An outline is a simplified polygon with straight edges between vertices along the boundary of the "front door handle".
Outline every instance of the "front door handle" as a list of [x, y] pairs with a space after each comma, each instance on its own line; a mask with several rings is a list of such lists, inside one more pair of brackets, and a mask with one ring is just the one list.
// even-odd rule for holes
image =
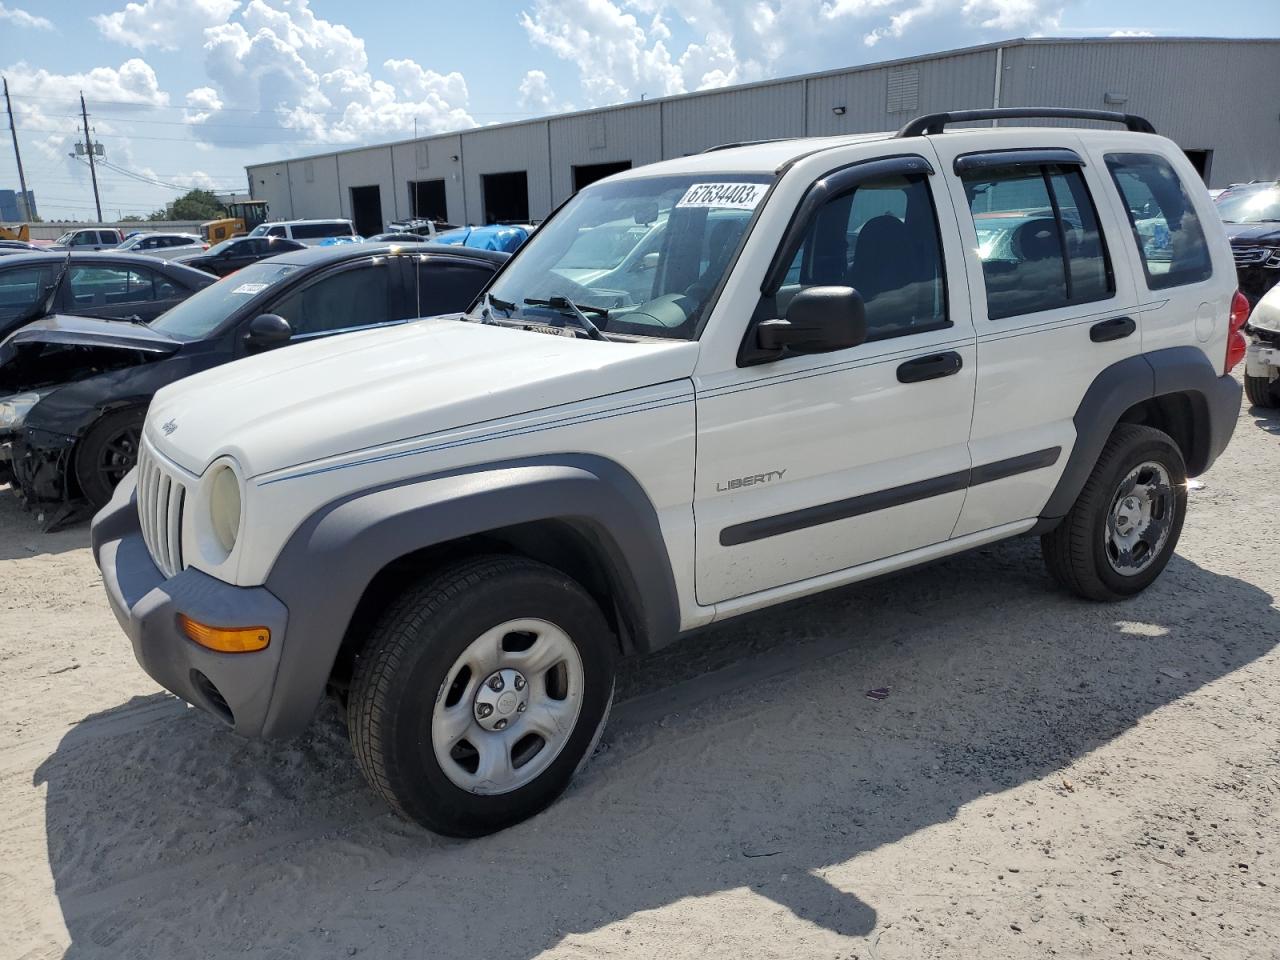
[[963, 362], [960, 353], [952, 351], [915, 358], [903, 363], [897, 368], [897, 380], [902, 383], [914, 383], [954, 375], [962, 369]]
[[1136, 325], [1133, 319], [1127, 316], [1114, 318], [1099, 322], [1090, 327], [1090, 338], [1092, 342], [1098, 343], [1112, 341], [1124, 338], [1132, 334], [1136, 329]]

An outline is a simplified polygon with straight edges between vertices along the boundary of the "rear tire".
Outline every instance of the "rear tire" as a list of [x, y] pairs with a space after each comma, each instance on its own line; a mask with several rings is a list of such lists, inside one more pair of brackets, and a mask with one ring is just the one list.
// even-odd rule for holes
[[92, 425], [80, 443], [74, 461], [75, 476], [82, 494], [95, 511], [106, 505], [118, 483], [136, 464], [146, 410], [140, 406], [108, 413]]
[[407, 589], [379, 618], [355, 662], [347, 709], [349, 730], [356, 759], [369, 784], [396, 812], [436, 832], [457, 837], [481, 836], [513, 825], [541, 811], [561, 794], [598, 742], [613, 699], [616, 639], [595, 602], [578, 583], [554, 568], [518, 557], [490, 556], [464, 561], [434, 574]]
[[1268, 377], [1255, 377], [1246, 373], [1244, 377], [1244, 384], [1246, 396], [1252, 405], [1262, 408], [1273, 408], [1280, 407], [1280, 381], [1273, 381]]
[[1042, 553], [1050, 575], [1063, 586], [1082, 597], [1100, 601], [1117, 600], [1140, 593], [1158, 577], [1175, 551], [1185, 517], [1187, 500], [1185, 463], [1178, 447], [1167, 434], [1147, 426], [1121, 424], [1113, 431], [1079, 497], [1059, 526], [1041, 538]]

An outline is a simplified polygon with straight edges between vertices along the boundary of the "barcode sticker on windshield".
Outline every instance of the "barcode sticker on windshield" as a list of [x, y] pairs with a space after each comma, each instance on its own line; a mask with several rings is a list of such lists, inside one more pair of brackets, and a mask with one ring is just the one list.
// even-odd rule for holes
[[259, 283], [245, 283], [241, 284], [232, 290], [232, 294], [253, 295], [267, 288], [270, 284], [258, 282]]
[[752, 210], [758, 205], [765, 193], [765, 184], [730, 182], [728, 183], [701, 183], [693, 184], [676, 204], [676, 207], [707, 207]]

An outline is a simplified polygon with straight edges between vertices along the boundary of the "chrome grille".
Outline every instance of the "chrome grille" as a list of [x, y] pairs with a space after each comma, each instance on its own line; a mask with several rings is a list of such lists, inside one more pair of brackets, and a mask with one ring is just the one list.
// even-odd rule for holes
[[186, 486], [151, 449], [145, 439], [139, 449], [137, 485], [137, 504], [142, 534], [152, 560], [167, 577], [173, 577], [183, 569], [181, 542], [182, 513], [186, 494]]
[[1280, 248], [1267, 246], [1255, 246], [1233, 245], [1232, 250], [1236, 266], [1251, 266], [1274, 261], [1274, 265], [1280, 265]]

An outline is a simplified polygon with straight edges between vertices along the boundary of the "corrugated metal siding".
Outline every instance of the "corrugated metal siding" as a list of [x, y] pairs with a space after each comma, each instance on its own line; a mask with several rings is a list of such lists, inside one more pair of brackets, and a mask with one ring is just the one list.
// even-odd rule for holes
[[365, 186], [378, 186], [382, 208], [382, 221], [384, 225], [395, 218], [395, 185], [392, 174], [392, 152], [390, 147], [382, 146], [337, 155], [341, 190], [341, 216], [350, 218], [352, 214], [350, 188]]
[[[412, 215], [409, 188], [410, 182], [441, 179], [445, 181], [446, 202], [448, 216], [452, 221], [461, 223], [465, 219], [461, 160], [452, 157], [461, 157], [461, 137], [456, 134], [391, 145], [395, 182], [395, 218], [406, 218]], [[426, 160], [426, 166], [419, 165], [422, 159]]]
[[698, 153], [710, 146], [730, 142], [804, 136], [805, 80], [784, 82], [740, 91], [710, 92], [692, 98], [661, 103], [664, 159]]
[[469, 223], [483, 223], [483, 209], [482, 174], [522, 171], [527, 172], [530, 216], [536, 219], [545, 217], [551, 208], [550, 165], [548, 143], [548, 125], [545, 120], [530, 123], [470, 131], [462, 135], [462, 161], [466, 187], [466, 216]]
[[255, 199], [268, 201], [271, 216], [283, 219], [294, 217], [290, 193], [288, 164], [283, 162], [247, 168], [251, 196]]
[[[972, 54], [937, 58], [911, 65], [918, 70], [916, 108], [890, 112], [888, 108], [890, 78], [904, 67], [862, 70], [835, 76], [814, 78], [809, 81], [809, 135], [829, 135], [894, 130], [916, 115], [953, 109], [968, 109], [992, 106], [996, 52], [988, 50]], [[845, 115], [837, 115], [832, 111], [839, 106], [845, 107]]]
[[[784, 137], [892, 130], [917, 114], [992, 106], [995, 87], [996, 48], [988, 47], [884, 65], [600, 110], [576, 115], [484, 128], [455, 135], [427, 138], [427, 176], [418, 165], [419, 141], [248, 168], [256, 195], [271, 202], [274, 216], [317, 217], [349, 214], [349, 186], [379, 183], [386, 219], [408, 215], [408, 181], [444, 177], [451, 219], [478, 222], [484, 217], [480, 175], [517, 170], [528, 172], [530, 216], [539, 219], [570, 194], [575, 164], [628, 161], [635, 165], [695, 153], [718, 143]], [[1214, 150], [1209, 185], [1280, 176], [1280, 69], [1280, 41], [1161, 40], [1157, 39], [1065, 41], [1019, 40], [1003, 45], [1001, 106], [1080, 106], [1143, 114], [1183, 148]], [[916, 107], [909, 107], [910, 70], [916, 70]], [[1107, 92], [1128, 97], [1122, 105], [1105, 102]], [[312, 179], [305, 178], [304, 162], [312, 164]]]
[[633, 167], [662, 160], [661, 105], [653, 104], [606, 109], [588, 116], [575, 116], [550, 120], [550, 138], [552, 181], [552, 207], [562, 202], [573, 192], [572, 168], [577, 165], [630, 161]]
[[[1280, 43], [1272, 41], [1222, 43], [1172, 40], [1155, 42], [1111, 40], [1088, 44], [1032, 42], [1006, 51], [1002, 101], [1006, 106], [1069, 106], [1114, 110], [1146, 116], [1161, 134], [1169, 137], [1185, 149], [1213, 149], [1210, 186], [1222, 186], [1234, 181], [1280, 175]], [[1107, 92], [1128, 97], [1123, 104], [1106, 103]]]

